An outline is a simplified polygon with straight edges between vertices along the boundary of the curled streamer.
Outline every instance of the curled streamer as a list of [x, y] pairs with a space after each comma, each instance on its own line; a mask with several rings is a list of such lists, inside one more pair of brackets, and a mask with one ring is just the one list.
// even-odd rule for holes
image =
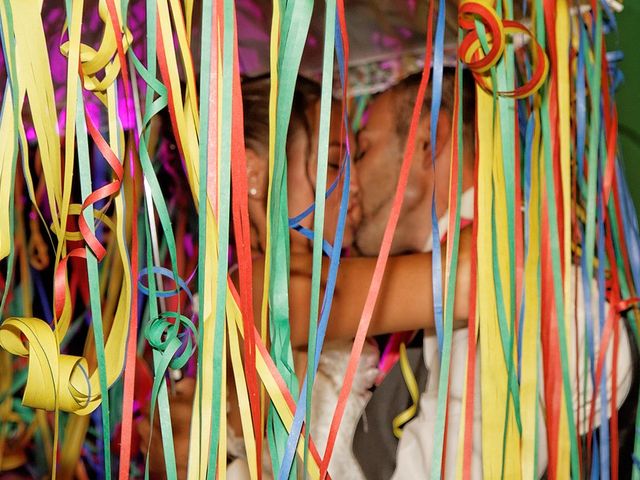
[[[465, 37], [459, 48], [459, 56], [474, 74], [486, 72], [498, 62], [504, 52], [505, 42], [505, 34], [501, 20], [493, 8], [473, 1], [463, 1], [459, 8], [458, 21], [461, 28], [471, 31]], [[487, 40], [491, 47], [488, 53], [480, 57], [480, 44], [476, 24], [477, 19], [481, 22], [488, 31], [487, 36]], [[475, 47], [471, 56], [468, 56], [468, 50], [473, 46]]]
[[195, 350], [195, 345], [193, 340], [197, 337], [197, 332], [193, 322], [183, 315], [173, 312], [164, 312], [147, 324], [144, 333], [151, 347], [163, 354], [170, 353], [173, 357], [169, 364], [169, 368], [178, 369], [184, 367]]
[[[80, 44], [80, 70], [83, 75], [83, 87], [92, 92], [102, 101], [104, 100], [104, 91], [117, 79], [122, 67], [117, 51], [117, 44], [118, 40], [112, 28], [105, 28], [101, 42], [98, 50], [86, 44]], [[108, 7], [105, 0], [100, 0], [98, 7], [99, 17], [106, 26], [111, 23]], [[130, 30], [126, 28], [122, 40], [124, 52], [130, 47], [133, 37]], [[68, 56], [69, 50], [69, 42], [64, 42], [60, 47], [61, 52], [64, 56]], [[103, 73], [102, 80], [96, 76], [99, 72]]]
[[[530, 78], [525, 84], [510, 91], [500, 91], [494, 92], [499, 96], [521, 99], [532, 95], [543, 85], [549, 71], [549, 61], [544, 51], [528, 29], [521, 23], [510, 20], [501, 20], [493, 8], [473, 1], [465, 1], [460, 5], [458, 19], [460, 27], [469, 31], [460, 44], [458, 51], [458, 55], [471, 71], [477, 83], [487, 92], [493, 93], [493, 87], [487, 72], [498, 63], [504, 52], [507, 35], [525, 34], [531, 38], [532, 47], [533, 73]], [[481, 22], [487, 32], [478, 32], [476, 21]], [[487, 53], [483, 53], [485, 41], [489, 48]]]
[[87, 361], [83, 357], [59, 354], [55, 336], [49, 325], [40, 319], [11, 317], [5, 320], [0, 328], [0, 345], [11, 354], [28, 358], [28, 369], [27, 380], [24, 391], [23, 404], [33, 408], [39, 408], [51, 411], [56, 408], [56, 399], [61, 410], [71, 412], [80, 410], [88, 406], [91, 395]]
[[[168, 366], [173, 369], [183, 368], [195, 351], [196, 347], [193, 341], [198, 335], [193, 321], [178, 312], [168, 311], [162, 313], [156, 318], [151, 320], [145, 327], [144, 335], [153, 349], [163, 354], [170, 352], [172, 359]], [[177, 288], [168, 290], [154, 290], [154, 296], [161, 298], [166, 298], [179, 295], [182, 290], [187, 295], [189, 302], [193, 305], [193, 296], [186, 282], [180, 277], [176, 278], [173, 272], [165, 268], [155, 266], [150, 269], [152, 274], [158, 275], [169, 279], [175, 282]], [[142, 278], [150, 274], [149, 269], [143, 269], [140, 273], [138, 284], [139, 291], [145, 295], [150, 296], [149, 288], [142, 282]], [[175, 343], [179, 341], [179, 346]]]
[[[73, 241], [83, 241], [85, 245], [72, 249], [57, 264], [54, 274], [54, 314], [59, 320], [55, 331], [42, 319], [12, 317], [5, 320], [0, 327], [0, 345], [10, 353], [28, 358], [27, 379], [22, 403], [28, 407], [52, 410], [58, 408], [63, 411], [86, 415], [99, 406], [103, 394], [97, 386], [96, 377], [89, 373], [88, 362], [84, 357], [61, 354], [58, 341], [64, 337], [71, 320], [72, 305], [69, 297], [68, 274], [68, 262], [70, 258], [87, 258], [86, 245], [99, 261], [103, 259], [107, 251], [85, 219], [84, 212], [99, 201], [106, 200], [106, 206], [94, 212], [95, 217], [115, 232], [123, 227], [122, 213], [117, 213], [117, 222], [112, 222], [104, 213], [113, 199], [122, 195], [121, 188], [124, 177], [124, 170], [116, 154], [102, 136], [90, 118], [85, 104], [84, 120], [90, 135], [114, 173], [113, 180], [94, 190], [86, 197], [81, 205], [71, 203], [66, 214], [78, 217], [78, 231], [68, 231], [64, 225], [52, 227], [60, 242]], [[98, 51], [81, 43], [79, 72], [84, 89], [91, 91], [107, 107], [107, 89], [116, 81], [121, 69], [120, 61], [116, 55], [116, 32], [111, 28], [106, 28]], [[105, 344], [109, 359], [106, 365], [108, 384], [116, 380], [122, 368], [123, 357], [120, 352], [126, 338], [127, 321], [130, 304], [130, 283], [127, 279], [123, 285], [111, 333]], [[110, 20], [106, 2], [100, 0], [98, 13], [105, 24]], [[128, 271], [124, 244], [117, 241], [126, 277]], [[125, 49], [130, 46], [132, 38], [130, 31], [125, 31], [122, 42]], [[66, 42], [61, 47], [62, 55], [68, 55], [71, 46]], [[97, 78], [98, 72], [103, 75], [101, 79]]]
[[[117, 51], [117, 44], [118, 40], [112, 28], [105, 28], [102, 40], [98, 51], [85, 44], [80, 43], [80, 61], [79, 70], [84, 88], [93, 92], [102, 103], [107, 105], [103, 93], [113, 84], [121, 70], [120, 60]], [[118, 158], [95, 126], [85, 106], [85, 119], [88, 131], [103, 156], [113, 171], [115, 176], [114, 180], [95, 190], [84, 199], [81, 210], [83, 211], [101, 200], [109, 200], [118, 193], [122, 184], [124, 173], [123, 167]], [[99, 261], [103, 260], [106, 251], [86, 222], [84, 215], [80, 214], [78, 220], [79, 229], [85, 242]], [[99, 5], [99, 16], [105, 25], [110, 24], [109, 13], [105, 0], [100, 0]], [[122, 39], [123, 49], [127, 50], [132, 40], [131, 32], [127, 28]], [[68, 56], [70, 43], [66, 42], [60, 46], [63, 55]], [[98, 80], [97, 72], [104, 72], [103, 80]]]
[[[52, 411], [56, 408], [56, 400], [61, 411], [88, 414], [98, 406], [101, 395], [99, 391], [92, 391], [91, 380], [87, 361], [84, 357], [64, 354], [60, 353], [55, 333], [47, 323], [40, 319], [11, 317], [5, 320], [0, 327], [0, 346], [12, 354], [28, 358], [27, 379], [23, 399], [24, 406]], [[79, 258], [86, 259], [86, 251], [84, 247], [78, 247], [69, 252], [59, 263], [54, 274], [54, 310], [56, 317], [63, 319], [58, 325], [58, 331], [63, 337], [68, 326], [69, 315], [63, 315], [65, 307], [70, 308], [67, 281], [67, 265], [70, 258]], [[82, 232], [65, 232], [64, 240], [84, 240]], [[105, 225], [111, 228], [116, 226], [100, 211], [97, 216]], [[82, 215], [82, 206], [75, 204], [68, 209], [71, 215]]]

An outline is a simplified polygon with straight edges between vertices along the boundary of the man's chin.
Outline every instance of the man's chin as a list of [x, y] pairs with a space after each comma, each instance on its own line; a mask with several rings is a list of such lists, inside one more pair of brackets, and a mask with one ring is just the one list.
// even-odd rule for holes
[[357, 232], [356, 232], [354, 245], [358, 252], [362, 256], [369, 256], [374, 257], [379, 255], [382, 239], [384, 232], [378, 229], [370, 228], [369, 225], [361, 225]]
[[[384, 230], [378, 228], [373, 224], [361, 226], [356, 233], [355, 238], [354, 247], [360, 256], [369, 257], [376, 257], [379, 255], [384, 234]], [[403, 254], [414, 253], [416, 250], [408, 246], [406, 237], [404, 238], [396, 232], [394, 236], [390, 250], [390, 255], [399, 255]]]

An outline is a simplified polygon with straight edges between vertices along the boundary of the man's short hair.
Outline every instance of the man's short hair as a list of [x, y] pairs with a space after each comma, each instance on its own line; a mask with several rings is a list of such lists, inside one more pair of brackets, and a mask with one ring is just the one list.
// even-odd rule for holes
[[[413, 109], [423, 73], [419, 72], [406, 77], [389, 89], [396, 95], [395, 112], [396, 130], [399, 138], [403, 141], [407, 138]], [[469, 70], [462, 70], [463, 94], [462, 102], [463, 112], [463, 132], [465, 145], [474, 148], [475, 89], [475, 82]], [[448, 112], [452, 117], [454, 105], [455, 67], [445, 67], [443, 71], [441, 103], [441, 109]], [[433, 76], [432, 76], [424, 98], [421, 116], [423, 117], [429, 113], [431, 108]]]

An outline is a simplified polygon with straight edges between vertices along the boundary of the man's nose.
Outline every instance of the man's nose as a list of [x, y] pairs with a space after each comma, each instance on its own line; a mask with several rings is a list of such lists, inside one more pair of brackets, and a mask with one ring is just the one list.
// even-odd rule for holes
[[350, 182], [349, 189], [350, 195], [359, 195], [360, 189], [360, 183], [357, 168], [354, 162], [351, 158], [350, 165]]

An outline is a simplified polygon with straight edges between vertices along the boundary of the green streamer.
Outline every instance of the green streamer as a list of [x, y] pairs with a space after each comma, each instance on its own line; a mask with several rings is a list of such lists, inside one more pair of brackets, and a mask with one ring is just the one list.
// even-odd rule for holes
[[[198, 400], [199, 418], [202, 418], [202, 394], [203, 374], [201, 355], [204, 343], [204, 328], [203, 319], [205, 292], [206, 260], [206, 245], [207, 241], [206, 226], [207, 196], [208, 162], [209, 162], [207, 144], [209, 125], [209, 115], [210, 77], [210, 60], [212, 29], [212, 22], [208, 20], [212, 18], [213, 7], [211, 0], [204, 0], [202, 6], [202, 39], [200, 67], [200, 123], [199, 127], [200, 137], [198, 170], [199, 174], [198, 207], [198, 307], [199, 316], [198, 341], [198, 366], [197, 371], [199, 388], [197, 390]], [[201, 439], [202, 427], [200, 423], [198, 439]], [[217, 111], [212, 113], [217, 116]], [[210, 434], [214, 435], [213, 429]]]
[[[230, 208], [230, 180], [232, 129], [233, 77], [235, 21], [234, 5], [232, 0], [224, 0], [224, 30], [222, 54], [222, 102], [220, 127], [221, 131], [220, 158], [218, 164], [218, 210], [217, 214], [219, 235], [218, 242], [218, 264], [216, 286], [216, 309], [215, 322], [213, 371], [213, 388], [211, 440], [209, 454], [209, 467], [207, 478], [211, 479], [215, 477], [217, 464], [217, 453], [219, 444], [220, 428], [220, 413], [222, 373], [226, 314], [227, 277], [228, 271], [228, 255]], [[207, 180], [201, 178], [201, 183]], [[201, 143], [203, 136], [201, 132]]]
[[[270, 210], [270, 252], [271, 256], [269, 298], [269, 329], [271, 344], [271, 356], [295, 400], [298, 392], [298, 383], [293, 366], [293, 359], [290, 338], [288, 295], [289, 267], [289, 249], [288, 210], [286, 176], [286, 142], [296, 81], [313, 8], [313, 0], [300, 0], [293, 2], [286, 2], [282, 19], [278, 61], [278, 75], [279, 80], [277, 102], [276, 135], [274, 166], [269, 200]], [[274, 474], [278, 475], [286, 444], [288, 433], [274, 407], [270, 404], [267, 431]], [[295, 465], [292, 469], [292, 476], [296, 469]]]

